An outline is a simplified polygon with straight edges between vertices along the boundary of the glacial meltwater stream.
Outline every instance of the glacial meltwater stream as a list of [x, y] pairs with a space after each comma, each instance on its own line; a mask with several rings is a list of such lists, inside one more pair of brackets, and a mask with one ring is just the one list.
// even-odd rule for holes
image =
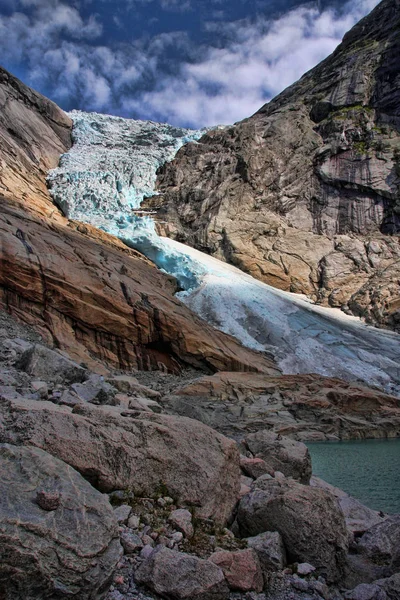
[[[171, 160], [182, 145], [199, 139], [203, 133], [152, 122], [138, 121], [74, 111], [71, 115], [74, 122], [73, 146], [69, 152], [61, 157], [60, 166], [49, 174], [48, 181], [54, 201], [68, 217], [89, 223], [117, 236], [130, 246], [140, 251], [156, 263], [158, 267], [177, 278], [183, 291], [178, 295], [192, 310], [219, 329], [234, 336], [251, 349], [272, 354], [284, 374], [314, 373], [377, 386], [400, 396], [400, 335], [368, 326], [359, 319], [347, 316], [338, 310], [319, 307], [300, 296], [276, 290], [229, 265], [175, 241], [158, 236], [151, 215], [140, 215], [140, 204], [145, 197], [155, 195], [156, 169], [166, 161]], [[369, 442], [355, 442], [342, 444], [313, 445], [314, 470], [328, 480], [366, 501], [366, 492], [355, 482], [364, 480], [368, 488], [374, 480], [376, 469], [382, 473], [384, 469], [368, 454]], [[397, 499], [387, 494], [389, 487], [399, 483], [399, 442], [370, 442], [395, 453], [387, 462], [397, 460], [397, 468], [387, 470], [387, 480], [377, 486], [383, 491], [383, 498], [371, 498], [370, 504], [388, 510], [400, 510]], [[337, 475], [339, 471], [350, 480], [348, 484]], [[353, 462], [354, 470], [347, 469]]]

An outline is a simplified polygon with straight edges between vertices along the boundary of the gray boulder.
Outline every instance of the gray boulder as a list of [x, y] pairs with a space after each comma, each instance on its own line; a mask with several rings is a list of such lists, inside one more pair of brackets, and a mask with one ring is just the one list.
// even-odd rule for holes
[[346, 557], [348, 546], [348, 537], [343, 514], [338, 506], [335, 498], [329, 492], [303, 485], [291, 479], [262, 479], [255, 482], [253, 491], [241, 499], [238, 510], [237, 521], [241, 535], [245, 537], [252, 536], [268, 531], [278, 531], [282, 536], [289, 562], [308, 562], [317, 568], [317, 573], [324, 576], [329, 581], [335, 581], [342, 577], [346, 564]]
[[281, 535], [277, 532], [268, 531], [247, 539], [248, 546], [254, 549], [258, 556], [264, 577], [266, 580], [271, 573], [282, 570], [286, 565], [286, 553]]
[[388, 600], [398, 600], [400, 597], [400, 573], [398, 573], [388, 578], [377, 580], [375, 583], [386, 593]]
[[47, 382], [69, 384], [85, 381], [88, 371], [61, 353], [50, 349], [39, 344], [36, 344], [22, 353], [15, 366], [19, 369], [38, 379], [42, 379]]
[[158, 594], [178, 600], [226, 600], [229, 595], [229, 590], [222, 570], [216, 565], [210, 561], [201, 559], [197, 557], [168, 549], [163, 546], [158, 546], [135, 572], [135, 581], [145, 585]]
[[4, 600], [49, 600], [75, 597], [81, 600], [98, 600], [104, 597], [121, 554], [117, 523], [107, 498], [96, 490], [74, 469], [40, 449], [19, 447], [1, 443], [0, 448], [0, 597]]
[[197, 516], [214, 519], [219, 523], [225, 523], [230, 516], [236, 503], [240, 486], [239, 454], [235, 443], [201, 423], [186, 418], [152, 413], [139, 413], [110, 406], [98, 407], [87, 403], [76, 405], [73, 409], [48, 402], [23, 400], [0, 401], [0, 442], [40, 447], [68, 463], [81, 473], [101, 491], [128, 490], [141, 495], [154, 495], [161, 489], [168, 489], [168, 494], [183, 506], [194, 506]]
[[318, 477], [312, 476], [310, 482], [311, 486], [327, 490], [335, 496], [345, 517], [347, 527], [351, 534], [359, 536], [375, 525], [384, 522], [387, 516], [364, 505], [356, 499], [350, 496], [345, 492], [339, 488], [333, 486]]
[[357, 547], [360, 553], [379, 565], [386, 565], [391, 569], [393, 573], [400, 570], [400, 515], [394, 515], [389, 517], [384, 521], [372, 527], [359, 539]]
[[310, 454], [306, 445], [302, 443], [282, 436], [271, 431], [262, 430], [248, 435], [247, 434], [245, 442], [248, 448], [255, 457], [263, 459], [268, 466], [273, 470], [282, 472], [285, 476], [293, 478], [305, 484], [309, 483], [312, 471]]
[[345, 600], [387, 600], [387, 596], [384, 590], [381, 589], [378, 585], [374, 584], [360, 584], [356, 588], [344, 594]]

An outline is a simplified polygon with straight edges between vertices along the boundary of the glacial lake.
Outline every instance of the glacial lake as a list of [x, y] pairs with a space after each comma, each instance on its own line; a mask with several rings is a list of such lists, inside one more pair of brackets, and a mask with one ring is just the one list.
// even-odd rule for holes
[[340, 488], [370, 508], [393, 514], [400, 513], [400, 438], [393, 439], [332, 442], [311, 442], [307, 443], [312, 459], [313, 474], [333, 485]]

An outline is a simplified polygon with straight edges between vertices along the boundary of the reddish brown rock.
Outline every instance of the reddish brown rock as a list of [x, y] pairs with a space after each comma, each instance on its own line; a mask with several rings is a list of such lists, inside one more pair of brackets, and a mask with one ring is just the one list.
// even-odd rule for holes
[[210, 556], [209, 560], [221, 568], [225, 576], [227, 583], [232, 590], [236, 590], [244, 592], [251, 591], [261, 592], [263, 588], [263, 577], [257, 553], [251, 548], [247, 549], [234, 552], [224, 551], [216, 552]]

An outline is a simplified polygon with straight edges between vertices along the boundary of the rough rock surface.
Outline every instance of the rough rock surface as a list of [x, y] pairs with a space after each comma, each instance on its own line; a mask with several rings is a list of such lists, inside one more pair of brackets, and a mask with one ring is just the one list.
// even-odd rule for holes
[[374, 526], [384, 522], [387, 516], [380, 512], [371, 509], [364, 505], [358, 500], [350, 496], [342, 490], [333, 486], [317, 477], [312, 476], [310, 482], [310, 486], [327, 490], [335, 496], [344, 515], [347, 528], [352, 535], [359, 536]]
[[173, 390], [162, 399], [162, 404], [172, 412], [196, 419], [239, 441], [249, 433], [267, 429], [299, 441], [309, 440], [314, 441], [363, 438], [396, 437], [400, 434], [400, 399], [383, 393], [376, 389], [316, 375], [285, 375], [278, 378], [257, 374], [219, 372], [212, 376], [201, 377]]
[[179, 600], [224, 600], [228, 599], [229, 591], [222, 570], [212, 562], [203, 560], [196, 557], [170, 550], [164, 547], [158, 547], [144, 562], [135, 573], [135, 579], [140, 583], [146, 584], [150, 589], [163, 596], [175, 598]]
[[391, 569], [393, 573], [400, 571], [400, 515], [394, 515], [389, 517], [383, 522], [375, 525], [365, 532], [363, 536], [359, 539], [357, 544], [358, 552], [367, 557], [374, 562], [380, 565], [386, 565]]
[[[251, 117], [231, 127], [209, 132], [196, 144], [189, 144], [180, 150], [172, 163], [165, 164], [159, 171], [158, 187], [163, 196], [163, 208], [160, 212], [160, 231], [232, 263], [257, 278], [278, 288], [306, 294], [318, 301], [362, 316], [372, 323], [398, 330], [400, 326], [398, 286], [400, 249], [398, 237], [393, 236], [400, 231], [399, 209], [400, 163], [399, 144], [400, 116], [398, 67], [400, 8], [398, 0], [384, 0], [345, 36], [343, 42], [333, 54]], [[160, 206], [160, 195], [155, 202]]]
[[96, 407], [92, 405], [78, 405], [73, 409], [57, 406], [49, 402], [7, 399], [0, 402], [0, 441], [39, 447], [71, 465], [101, 491], [123, 490], [127, 489], [142, 495], [151, 495], [160, 487], [167, 488], [170, 495], [184, 505], [193, 506], [200, 517], [211, 517], [222, 524], [229, 518], [235, 504], [240, 485], [239, 453], [234, 442], [198, 422], [185, 418], [132, 411], [111, 407]]
[[0, 221], [0, 306], [25, 322], [35, 326], [47, 341], [70, 353], [73, 358], [91, 365], [93, 356], [119, 368], [161, 369], [177, 371], [183, 363], [213, 371], [223, 368], [242, 369], [267, 369], [274, 366], [271, 361], [243, 348], [231, 338], [216, 331], [197, 318], [173, 296], [176, 289], [176, 283], [161, 273], [139, 253], [129, 249], [117, 239], [90, 226], [64, 219], [51, 201], [45, 182], [46, 172], [57, 165], [59, 157], [71, 144], [71, 121], [58, 107], [23, 84], [4, 70], [0, 69], [0, 103], [5, 107], [0, 116], [0, 195], [2, 206]]
[[308, 562], [317, 568], [330, 582], [339, 579], [345, 570], [348, 539], [344, 517], [333, 495], [326, 491], [303, 485], [291, 479], [275, 480], [261, 478], [255, 482], [253, 491], [240, 500], [237, 518], [240, 533], [244, 536], [255, 536], [266, 531], [278, 531], [282, 536], [289, 562]]
[[291, 440], [273, 432], [263, 430], [247, 435], [244, 442], [249, 451], [256, 457], [262, 459], [275, 470], [281, 472], [288, 477], [292, 477], [304, 484], [308, 484], [312, 473], [311, 458], [307, 447], [305, 444]]
[[253, 591], [260, 592], [263, 588], [263, 577], [259, 560], [256, 552], [251, 548], [247, 549], [234, 552], [218, 551], [210, 556], [209, 560], [221, 568], [225, 576], [227, 582], [230, 589], [244, 592]]
[[248, 546], [254, 549], [257, 553], [265, 579], [266, 581], [272, 572], [283, 570], [286, 565], [286, 552], [280, 533], [268, 531], [247, 539]]
[[96, 600], [104, 597], [121, 554], [117, 523], [107, 498], [96, 490], [72, 468], [40, 449], [19, 447], [1, 443], [0, 448], [0, 596], [5, 600], [29, 600], [78, 597], [83, 600]]

